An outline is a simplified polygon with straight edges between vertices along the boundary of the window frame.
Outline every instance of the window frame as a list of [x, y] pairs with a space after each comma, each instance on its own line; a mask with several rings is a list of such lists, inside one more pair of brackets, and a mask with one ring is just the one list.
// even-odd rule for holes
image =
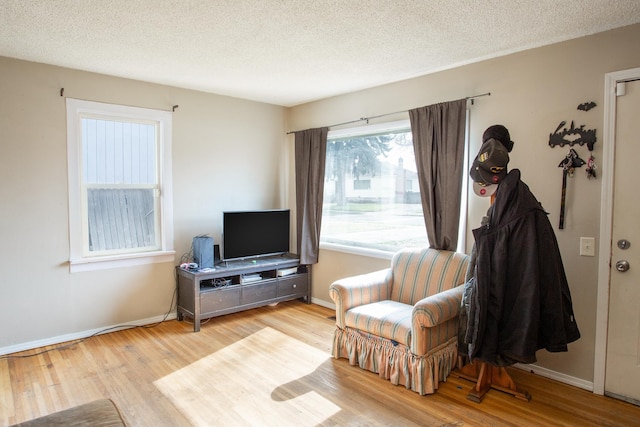
[[[168, 111], [66, 98], [67, 120], [68, 182], [69, 202], [69, 241], [70, 245], [69, 264], [71, 272], [87, 271], [164, 262], [174, 262], [175, 256], [173, 245], [173, 209], [172, 186], [172, 114]], [[158, 134], [158, 183], [160, 191], [158, 228], [156, 232], [160, 234], [158, 250], [123, 251], [106, 255], [89, 254], [85, 243], [87, 236], [87, 210], [82, 198], [87, 196], [82, 186], [82, 125], [80, 120], [84, 117], [99, 117], [117, 120], [134, 120], [155, 123]]]

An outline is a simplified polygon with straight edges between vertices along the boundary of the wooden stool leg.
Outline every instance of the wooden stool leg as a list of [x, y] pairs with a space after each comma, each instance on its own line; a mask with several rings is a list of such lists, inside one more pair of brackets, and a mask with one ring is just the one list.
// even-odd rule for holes
[[488, 391], [492, 388], [510, 394], [519, 399], [525, 401], [530, 401], [531, 395], [526, 391], [519, 389], [514, 381], [504, 367], [498, 367], [482, 362], [475, 361], [466, 365], [462, 368], [452, 372], [457, 377], [472, 381], [476, 383], [467, 396], [468, 399], [477, 403], [481, 402]]
[[485, 363], [480, 364], [479, 374], [476, 383], [476, 384], [470, 391], [466, 398], [479, 404], [483, 400], [487, 392], [491, 389], [492, 383], [491, 384], [492, 377], [491, 366]]

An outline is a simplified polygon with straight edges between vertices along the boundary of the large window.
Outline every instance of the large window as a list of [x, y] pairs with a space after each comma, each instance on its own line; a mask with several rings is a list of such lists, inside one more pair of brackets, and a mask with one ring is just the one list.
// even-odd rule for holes
[[171, 116], [169, 112], [67, 99], [68, 129], [69, 185], [71, 260], [72, 271], [100, 267], [173, 260], [172, 244], [171, 167]]
[[321, 242], [325, 247], [332, 245], [359, 250], [376, 250], [386, 252], [394, 252], [404, 247], [428, 246], [419, 188], [409, 120], [404, 121], [329, 132], [327, 144], [327, 157], [325, 177]]

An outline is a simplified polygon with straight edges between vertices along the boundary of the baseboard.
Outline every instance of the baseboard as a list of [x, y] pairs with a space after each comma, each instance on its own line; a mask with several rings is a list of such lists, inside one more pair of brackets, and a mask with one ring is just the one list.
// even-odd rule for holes
[[313, 298], [312, 296], [311, 301], [312, 303], [335, 311], [335, 304], [319, 299]]
[[125, 324], [120, 324], [98, 328], [91, 330], [57, 336], [35, 341], [28, 342], [6, 347], [0, 348], [0, 355], [5, 355], [42, 347], [54, 345], [81, 339], [100, 334], [139, 326], [143, 326], [168, 320], [172, 320], [177, 317], [174, 309], [171, 313], [150, 318], [129, 322]]
[[588, 381], [568, 375], [542, 367], [532, 364], [515, 364], [514, 367], [547, 378], [555, 380], [559, 382], [581, 388], [593, 392], [594, 388], [593, 382]]

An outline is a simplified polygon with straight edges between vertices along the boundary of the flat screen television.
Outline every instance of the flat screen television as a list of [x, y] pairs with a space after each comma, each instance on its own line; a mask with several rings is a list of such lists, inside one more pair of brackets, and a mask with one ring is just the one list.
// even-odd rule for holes
[[290, 221], [290, 211], [288, 209], [276, 210], [232, 211], [223, 212], [222, 260], [229, 260], [270, 255], [285, 254], [289, 252]]

